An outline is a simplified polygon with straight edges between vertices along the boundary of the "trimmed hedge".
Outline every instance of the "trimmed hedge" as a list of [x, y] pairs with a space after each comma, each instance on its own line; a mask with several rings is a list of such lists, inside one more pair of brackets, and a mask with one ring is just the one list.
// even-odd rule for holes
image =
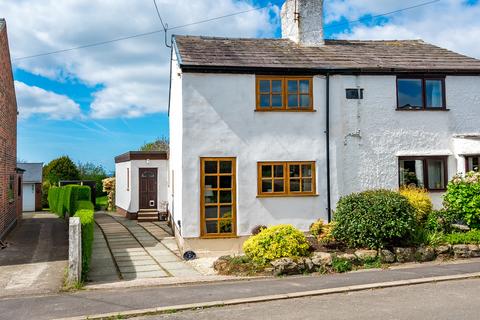
[[374, 249], [397, 245], [406, 239], [410, 238], [415, 230], [416, 222], [415, 208], [410, 203], [408, 199], [396, 192], [385, 190], [373, 190], [359, 193], [355, 193], [341, 198], [337, 205], [337, 209], [334, 215], [335, 225], [332, 235], [337, 240], [344, 243], [353, 248], [369, 248]]
[[53, 187], [49, 189], [48, 198], [49, 205], [50, 211], [56, 214], [60, 217], [64, 217], [67, 212], [72, 216], [75, 214], [78, 209], [76, 204], [80, 201], [84, 201], [88, 202], [91, 200], [90, 191], [90, 187], [86, 186], [74, 185], [69, 185], [61, 187]]
[[[74, 216], [80, 218], [81, 225], [82, 243], [82, 280], [85, 281], [87, 277], [91, 260], [94, 235], [94, 214], [93, 205], [90, 201], [91, 209], [81, 209], [77, 211]], [[87, 203], [87, 201], [78, 201], [83, 203]]]

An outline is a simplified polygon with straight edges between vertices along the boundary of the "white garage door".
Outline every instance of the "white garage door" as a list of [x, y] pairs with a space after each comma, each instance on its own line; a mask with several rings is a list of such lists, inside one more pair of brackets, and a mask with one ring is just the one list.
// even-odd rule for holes
[[23, 199], [23, 211], [35, 211], [35, 188], [34, 184], [23, 184], [23, 195], [22, 193]]

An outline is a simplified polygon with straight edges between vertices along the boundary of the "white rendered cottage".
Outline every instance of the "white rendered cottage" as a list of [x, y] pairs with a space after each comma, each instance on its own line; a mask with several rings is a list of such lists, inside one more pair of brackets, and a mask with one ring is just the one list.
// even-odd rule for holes
[[322, 39], [322, 0], [287, 0], [282, 9], [283, 39], [243, 39], [183, 36], [174, 36], [171, 64], [169, 200], [171, 217], [178, 242], [183, 250], [191, 249], [201, 255], [213, 251], [240, 251], [242, 242], [256, 225], [292, 224], [305, 231], [316, 218], [329, 220], [340, 196], [373, 188], [397, 189], [400, 185], [414, 183], [428, 189], [436, 206], [441, 206], [441, 196], [449, 179], [458, 172], [478, 168], [480, 149], [480, 61], [417, 40], [407, 41], [355, 41]]
[[131, 151], [115, 157], [115, 205], [118, 212], [130, 219], [137, 219], [140, 221], [153, 221], [158, 220], [167, 210], [167, 185], [168, 163], [168, 155], [166, 152], [154, 151]]

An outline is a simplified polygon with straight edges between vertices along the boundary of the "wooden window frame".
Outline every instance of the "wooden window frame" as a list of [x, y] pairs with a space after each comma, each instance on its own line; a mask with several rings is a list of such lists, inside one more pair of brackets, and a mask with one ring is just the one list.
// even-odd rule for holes
[[467, 173], [474, 170], [472, 169], [474, 168], [469, 168], [469, 164], [468, 162], [469, 158], [478, 158], [480, 164], [480, 154], [474, 154], [470, 155], [466, 155], [464, 156], [465, 160], [465, 173]]
[[[256, 76], [256, 107], [255, 111], [260, 112], [314, 112], [313, 85], [313, 76]], [[260, 80], [282, 80], [282, 87], [281, 91], [282, 99], [282, 107], [260, 107]], [[301, 108], [298, 106], [295, 108], [288, 108], [288, 81], [290, 80], [309, 80], [309, 92], [310, 106], [307, 108]], [[299, 91], [297, 91], [298, 96], [300, 97]], [[270, 90], [270, 96], [273, 94]]]
[[[201, 222], [200, 231], [200, 237], [205, 239], [212, 238], [237, 238], [237, 229], [236, 225], [237, 221], [236, 216], [236, 204], [237, 206], [236, 197], [236, 157], [201, 157], [200, 160], [200, 224]], [[204, 193], [205, 195], [204, 181], [206, 175], [212, 175], [221, 176], [232, 175], [232, 201], [230, 204], [232, 208], [232, 233], [207, 233], [206, 229], [205, 204], [205, 200]], [[224, 174], [217, 172], [217, 174], [206, 174], [204, 170], [204, 161], [232, 161], [232, 170], [231, 174]], [[225, 189], [220, 188], [220, 186], [218, 183], [216, 190], [220, 191]], [[217, 218], [216, 220], [220, 222], [222, 220], [231, 220], [227, 219]], [[218, 195], [218, 201], [220, 201], [220, 195]], [[217, 202], [217, 206], [219, 206], [221, 202]], [[225, 202], [224, 205], [228, 205]], [[231, 188], [227, 188], [228, 190]]]
[[[397, 76], [396, 81], [396, 93], [397, 105], [396, 110], [399, 111], [449, 111], [446, 106], [446, 95], [445, 76], [427, 75], [405, 75]], [[399, 95], [399, 85], [398, 87], [399, 80], [421, 80], [422, 84], [422, 106], [417, 106], [414, 108], [403, 108], [400, 106]], [[442, 107], [427, 107], [426, 82], [428, 80], [437, 80], [441, 81], [442, 99]]]
[[[270, 161], [266, 162], [257, 162], [257, 197], [292, 197], [313, 196], [317, 196], [316, 191], [316, 165], [315, 161]], [[262, 166], [266, 166], [264, 165], [269, 165], [273, 166], [278, 165], [283, 165], [284, 171], [283, 179], [284, 183], [284, 192], [262, 192], [262, 180], [268, 180], [268, 177], [264, 178], [262, 175]], [[301, 167], [303, 165], [311, 165], [312, 174], [311, 177], [305, 177], [306, 178], [312, 178], [312, 191], [307, 192], [301, 191], [290, 191], [290, 179], [296, 179], [300, 180], [300, 185], [301, 185], [303, 177], [302, 178]], [[290, 178], [290, 165], [300, 165], [300, 178]], [[272, 172], [272, 184], [275, 179], [273, 170]]]
[[[423, 165], [423, 175], [424, 187], [427, 191], [432, 192], [442, 192], [446, 191], [447, 186], [448, 182], [448, 156], [399, 156], [398, 159], [398, 183], [399, 187], [402, 187], [401, 183], [401, 179], [400, 162], [402, 160], [418, 160], [422, 161]], [[444, 178], [443, 185], [444, 183], [444, 188], [437, 189], [433, 188], [429, 188], [428, 173], [428, 167], [427, 160], [442, 160], [444, 165]]]

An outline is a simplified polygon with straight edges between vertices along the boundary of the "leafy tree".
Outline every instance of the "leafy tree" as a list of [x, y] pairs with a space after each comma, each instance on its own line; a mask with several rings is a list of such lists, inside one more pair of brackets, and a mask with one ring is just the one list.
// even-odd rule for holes
[[101, 196], [105, 194], [102, 190], [103, 189], [102, 180], [108, 176], [104, 168], [100, 165], [96, 165], [90, 162], [82, 163], [79, 162], [77, 166], [79, 171], [79, 175], [81, 180], [91, 180], [96, 182], [96, 195]]
[[59, 181], [64, 180], [80, 180], [80, 173], [77, 167], [73, 161], [67, 156], [63, 156], [53, 160], [49, 163], [43, 168], [43, 175], [44, 181], [48, 181], [52, 185], [56, 185]]
[[157, 138], [156, 140], [152, 142], [144, 143], [144, 145], [140, 147], [140, 151], [161, 151], [168, 152], [169, 150], [169, 140], [167, 137], [163, 136], [161, 138]]

